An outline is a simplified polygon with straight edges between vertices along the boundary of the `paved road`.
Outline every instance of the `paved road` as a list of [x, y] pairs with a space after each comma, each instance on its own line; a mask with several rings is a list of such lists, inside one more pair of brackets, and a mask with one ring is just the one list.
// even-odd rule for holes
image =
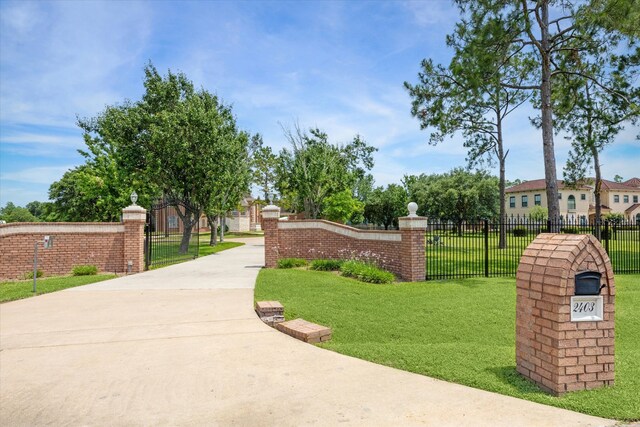
[[586, 426], [614, 425], [613, 422], [452, 384], [378, 365], [323, 350], [282, 335], [259, 321], [253, 311], [253, 285], [263, 259], [262, 239], [246, 239], [247, 245], [190, 262], [150, 272], [0, 305], [0, 426], [72, 425], [128, 425], [263, 426], [332, 425], [401, 426], [425, 425]]

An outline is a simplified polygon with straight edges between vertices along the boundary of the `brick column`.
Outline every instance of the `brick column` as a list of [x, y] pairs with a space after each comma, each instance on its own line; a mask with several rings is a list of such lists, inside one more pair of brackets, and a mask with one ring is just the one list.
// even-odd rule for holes
[[144, 227], [146, 219], [146, 210], [140, 206], [136, 205], [132, 205], [123, 209], [123, 223], [125, 228], [124, 239], [124, 267], [123, 271], [128, 272], [129, 260], [132, 264], [131, 269], [131, 273], [136, 273], [144, 271]]
[[278, 228], [278, 223], [280, 215], [280, 208], [274, 205], [267, 205], [262, 210], [262, 216], [263, 220], [262, 223], [265, 239], [265, 267], [270, 268], [276, 267], [279, 253]]
[[412, 202], [408, 206], [410, 214], [406, 217], [399, 218], [399, 226], [401, 233], [401, 279], [412, 282], [419, 281], [424, 281], [426, 276], [425, 257], [425, 234], [427, 226], [427, 218], [416, 216], [418, 205]]

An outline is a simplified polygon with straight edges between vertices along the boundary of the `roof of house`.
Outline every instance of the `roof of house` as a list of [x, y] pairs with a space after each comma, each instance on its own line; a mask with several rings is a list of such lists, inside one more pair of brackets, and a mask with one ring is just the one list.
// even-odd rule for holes
[[[521, 192], [527, 191], [542, 190], [546, 189], [545, 179], [538, 179], [524, 182], [520, 184], [510, 187], [505, 190], [506, 193]], [[562, 180], [557, 180], [558, 189], [563, 189], [567, 188]], [[592, 188], [585, 185], [577, 186], [577, 189], [582, 190], [588, 190]]]
[[[631, 191], [640, 191], [640, 178], [633, 178], [623, 183], [620, 183], [613, 181], [603, 179], [601, 180], [602, 184], [601, 189], [608, 191], [614, 190]], [[545, 179], [538, 179], [536, 180], [526, 181], [520, 184], [510, 187], [505, 190], [506, 193], [522, 192], [526, 191], [543, 190], [546, 188]], [[576, 188], [566, 186], [562, 180], [557, 180], [558, 190], [566, 189], [589, 190], [593, 188], [585, 184], [577, 186]], [[593, 182], [593, 178], [588, 178], [588, 182], [591, 184]]]
[[634, 177], [624, 182], [625, 185], [627, 185], [635, 187], [640, 187], [640, 178]]
[[640, 203], [635, 203], [625, 210], [625, 213], [629, 214], [635, 210], [640, 207]]

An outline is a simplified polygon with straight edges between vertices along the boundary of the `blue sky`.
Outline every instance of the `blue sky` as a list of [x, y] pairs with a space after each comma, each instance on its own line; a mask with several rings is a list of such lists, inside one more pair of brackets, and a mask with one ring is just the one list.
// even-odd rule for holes
[[[240, 126], [251, 133], [261, 132], [266, 143], [278, 151], [285, 143], [279, 123], [289, 126], [298, 121], [302, 127], [316, 126], [327, 132], [332, 142], [348, 142], [356, 133], [379, 149], [373, 174], [378, 185], [399, 182], [404, 174], [439, 173], [465, 164], [465, 152], [459, 135], [436, 147], [427, 145], [428, 134], [410, 114], [410, 99], [403, 87], [403, 81], [416, 82], [421, 59], [428, 57], [445, 64], [450, 58], [443, 39], [458, 18], [449, 1], [427, 0], [418, 2], [348, 1], [299, 2], [235, 1], [181, 2], [1, 1], [0, 12], [0, 206], [9, 201], [22, 205], [32, 200], [46, 200], [49, 185], [69, 169], [84, 162], [76, 150], [84, 145], [75, 118], [97, 116], [108, 105], [141, 97], [144, 64], [150, 59], [161, 72], [182, 71], [197, 84], [215, 93], [227, 103], [232, 104]], [[511, 116], [506, 125], [505, 142], [510, 151], [507, 166], [507, 179], [535, 179], [544, 177], [540, 132], [531, 127], [528, 120], [533, 111], [525, 107]], [[640, 176], [640, 143], [633, 139], [639, 128], [626, 129], [602, 156], [604, 178]], [[559, 177], [569, 149], [569, 142], [557, 136], [556, 149]]]

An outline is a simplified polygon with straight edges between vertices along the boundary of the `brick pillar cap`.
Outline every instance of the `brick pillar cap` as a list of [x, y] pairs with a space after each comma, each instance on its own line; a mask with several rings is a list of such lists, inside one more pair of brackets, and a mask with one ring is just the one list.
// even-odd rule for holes
[[266, 205], [262, 210], [262, 214], [263, 218], [267, 219], [271, 219], [274, 218], [278, 219], [280, 215], [280, 209], [278, 206], [272, 205]]
[[146, 221], [146, 209], [140, 206], [136, 205], [130, 205], [122, 210], [123, 214], [123, 221], [132, 220], [139, 220]]
[[403, 217], [398, 218], [399, 226], [399, 230], [408, 229], [426, 229], [428, 226], [427, 218], [418, 216], [409, 216]]

